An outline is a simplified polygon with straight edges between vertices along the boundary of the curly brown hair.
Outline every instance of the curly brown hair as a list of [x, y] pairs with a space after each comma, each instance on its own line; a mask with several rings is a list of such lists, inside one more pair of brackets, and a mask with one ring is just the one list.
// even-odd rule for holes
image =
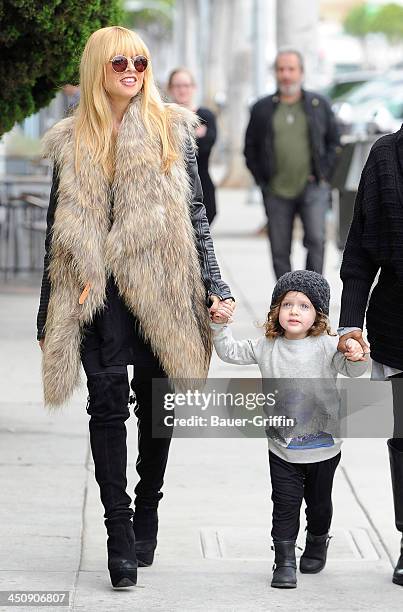
[[[263, 326], [265, 330], [265, 337], [272, 339], [284, 335], [284, 330], [281, 326], [279, 320], [279, 313], [282, 301], [288, 292], [284, 292], [273, 305], [268, 313], [266, 320]], [[336, 336], [336, 333], [332, 332], [328, 315], [316, 310], [316, 317], [314, 322], [307, 334], [309, 336], [318, 336], [323, 334], [327, 334], [332, 336]]]

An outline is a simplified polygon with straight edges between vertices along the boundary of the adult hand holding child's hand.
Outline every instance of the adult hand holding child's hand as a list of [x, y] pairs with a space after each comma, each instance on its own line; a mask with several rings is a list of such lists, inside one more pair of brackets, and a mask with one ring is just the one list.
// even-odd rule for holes
[[222, 324], [228, 323], [232, 322], [232, 315], [235, 309], [235, 302], [231, 299], [224, 300], [220, 300], [215, 296], [211, 296], [213, 303], [209, 310], [212, 322]]
[[356, 340], [352, 338], [348, 338], [346, 341], [346, 346], [347, 350], [344, 354], [347, 359], [351, 361], [367, 361], [366, 354], [368, 353], [364, 353], [361, 344]]
[[348, 360], [353, 352], [355, 352], [355, 349], [351, 352], [348, 347], [347, 343], [352, 339], [356, 342], [358, 342], [361, 348], [361, 360], [366, 361], [365, 355], [370, 352], [370, 348], [367, 342], [363, 338], [361, 330], [357, 329], [341, 336], [338, 343], [337, 350], [343, 353]]

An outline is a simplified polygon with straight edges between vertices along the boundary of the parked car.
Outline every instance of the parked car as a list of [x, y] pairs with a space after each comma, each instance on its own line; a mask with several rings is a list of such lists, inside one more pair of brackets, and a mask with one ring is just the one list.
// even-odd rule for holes
[[399, 114], [402, 110], [401, 100], [403, 95], [403, 71], [391, 71], [383, 76], [377, 77], [354, 89], [348, 94], [336, 100], [332, 106], [343, 134], [385, 133], [397, 130], [401, 123]]
[[354, 89], [377, 77], [379, 75], [374, 71], [364, 71], [358, 70], [341, 74], [337, 74], [332, 80], [332, 82], [323, 89], [322, 93], [328, 97], [331, 101], [335, 101], [340, 98], [344, 97]]
[[374, 108], [372, 116], [369, 120], [367, 128], [369, 133], [391, 133], [399, 130], [403, 122], [403, 88], [397, 95], [386, 98]]

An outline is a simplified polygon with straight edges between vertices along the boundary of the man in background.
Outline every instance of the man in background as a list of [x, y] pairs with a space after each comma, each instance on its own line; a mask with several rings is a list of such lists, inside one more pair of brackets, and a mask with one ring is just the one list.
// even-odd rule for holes
[[303, 243], [307, 250], [306, 268], [322, 274], [323, 267], [326, 227], [326, 214], [330, 200], [329, 182], [335, 163], [340, 138], [335, 118], [327, 100], [319, 94], [303, 89], [304, 68], [302, 56], [297, 50], [279, 50], [275, 62], [277, 89], [275, 94], [262, 98], [252, 107], [250, 119], [246, 132], [244, 153], [247, 165], [262, 192], [268, 222], [268, 230], [274, 269], [277, 279], [285, 273], [291, 271], [290, 259], [293, 227], [295, 215], [299, 213], [305, 233]]

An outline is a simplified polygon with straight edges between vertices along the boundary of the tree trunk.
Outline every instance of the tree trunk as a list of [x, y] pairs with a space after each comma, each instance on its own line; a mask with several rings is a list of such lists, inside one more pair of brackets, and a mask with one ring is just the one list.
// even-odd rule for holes
[[197, 0], [176, 0], [174, 26], [174, 54], [176, 67], [180, 66], [187, 67], [197, 78], [199, 74], [198, 49], [198, 5]]
[[227, 61], [228, 79], [226, 112], [227, 116], [228, 158], [229, 163], [227, 173], [221, 185], [230, 188], [238, 188], [247, 186], [251, 184], [251, 177], [246, 168], [243, 155], [244, 137], [249, 114], [249, 104], [251, 100], [252, 49], [250, 37], [251, 27], [252, 4], [251, 0], [231, 0], [227, 23], [227, 27], [230, 34], [227, 54]]
[[302, 11], [301, 0], [277, 0], [277, 45], [279, 49], [283, 47], [290, 47], [298, 50], [303, 54], [305, 62], [305, 80], [309, 83], [316, 71], [318, 66], [318, 53], [317, 26], [319, 18], [319, 0], [310, 0], [304, 3]]
[[207, 52], [207, 61], [209, 69], [207, 74], [205, 95], [204, 100], [207, 105], [215, 104], [217, 93], [221, 99], [227, 90], [228, 73], [227, 68], [229, 41], [230, 34], [228, 26], [228, 21], [231, 8], [231, 0], [211, 0], [210, 5], [210, 43]]

